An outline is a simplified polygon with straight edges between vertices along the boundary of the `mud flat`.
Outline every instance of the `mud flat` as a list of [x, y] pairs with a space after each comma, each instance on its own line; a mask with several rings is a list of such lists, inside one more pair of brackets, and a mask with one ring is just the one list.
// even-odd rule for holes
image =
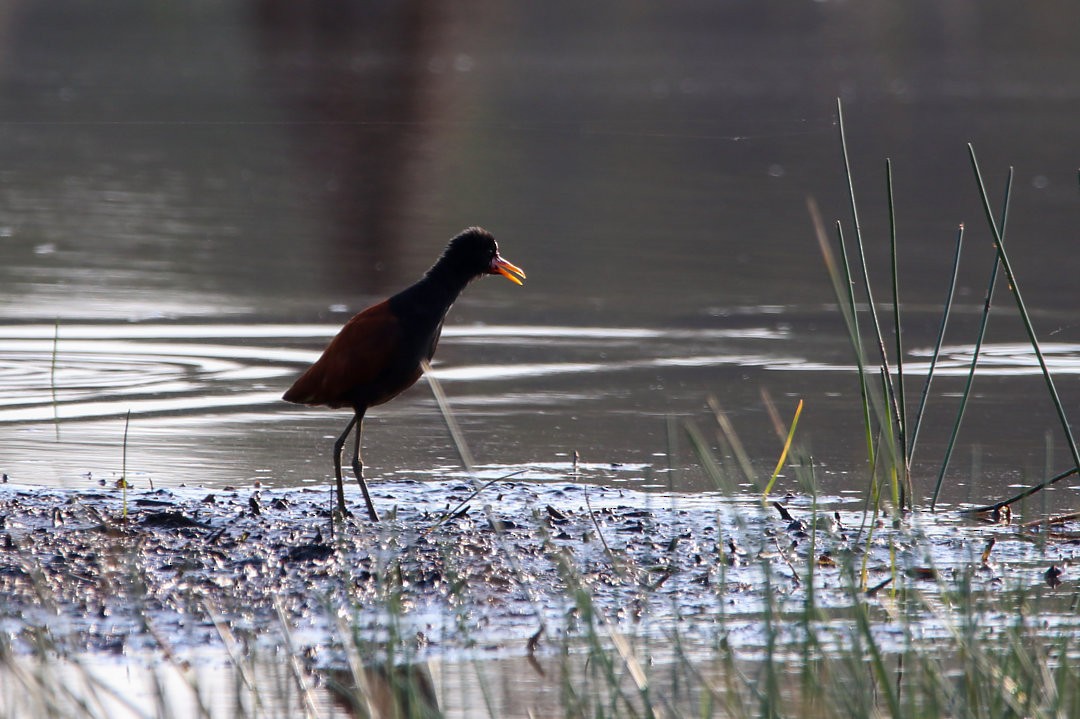
[[[847, 630], [842, 611], [856, 602], [882, 602], [888, 586], [916, 587], [924, 596], [949, 592], [961, 580], [970, 591], [998, 592], [1036, 587], [1051, 591], [1068, 577], [1079, 547], [1074, 541], [1040, 542], [1013, 528], [962, 521], [947, 514], [911, 516], [900, 525], [863, 515], [862, 506], [839, 498], [780, 497], [785, 513], [754, 498], [645, 492], [572, 483], [496, 483], [474, 497], [472, 484], [460, 481], [397, 481], [374, 484], [375, 500], [388, 519], [376, 525], [354, 516], [331, 532], [328, 489], [293, 489], [66, 489], [0, 484], [0, 626], [7, 648], [15, 653], [49, 647], [55, 651], [124, 653], [151, 650], [179, 656], [228, 641], [276, 645], [284, 635], [316, 665], [343, 665], [343, 636], [377, 655], [390, 651], [416, 658], [447, 653], [530, 654], [591, 630], [597, 621], [638, 635], [697, 639], [707, 646], [719, 635], [750, 652], [764, 641], [759, 619], [768, 607], [780, 617], [801, 612], [811, 582], [818, 608], [835, 611], [838, 637]], [[926, 635], [945, 630], [930, 614]]]

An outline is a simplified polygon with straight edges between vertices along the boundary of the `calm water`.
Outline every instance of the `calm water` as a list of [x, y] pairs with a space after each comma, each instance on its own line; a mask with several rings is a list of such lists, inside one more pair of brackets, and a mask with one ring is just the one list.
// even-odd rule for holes
[[[893, 158], [909, 368], [914, 386], [936, 331], [957, 224], [969, 228], [945, 375], [938, 380], [916, 462], [918, 488], [928, 492], [938, 465], [993, 257], [964, 146], [974, 141], [997, 203], [1009, 164], [1017, 168], [1008, 234], [1017, 272], [1069, 409], [1080, 401], [1080, 321], [1072, 259], [1080, 212], [1076, 173], [1080, 143], [1080, 58], [1076, 4], [771, 2], [662, 5], [485, 3], [388, 5], [367, 10], [282, 2], [153, 4], [115, 1], [103, 3], [10, 3], [0, 15], [5, 50], [0, 61], [0, 470], [19, 481], [89, 487], [127, 473], [136, 483], [283, 486], [327, 481], [330, 443], [348, 415], [286, 405], [279, 395], [349, 315], [416, 279], [458, 229], [480, 223], [499, 236], [504, 255], [529, 272], [524, 288], [493, 278], [472, 285], [452, 312], [437, 368], [477, 461], [493, 472], [520, 470], [536, 480], [564, 476], [571, 454], [612, 469], [597, 480], [689, 490], [708, 486], [680, 431], [672, 448], [668, 423], [692, 420], [713, 436], [712, 395], [732, 419], [760, 474], [770, 472], [780, 449], [761, 392], [788, 418], [804, 398], [800, 434], [830, 491], [862, 490], [865, 460], [851, 356], [806, 211], [807, 195], [851, 233], [837, 137], [835, 97], [843, 98], [877, 298], [888, 298], [883, 159]], [[951, 500], [1002, 496], [1008, 486], [1068, 466], [1063, 440], [1002, 284], [985, 365], [953, 465]], [[423, 383], [368, 420], [364, 443], [371, 478], [422, 477], [457, 471], [457, 455]]]

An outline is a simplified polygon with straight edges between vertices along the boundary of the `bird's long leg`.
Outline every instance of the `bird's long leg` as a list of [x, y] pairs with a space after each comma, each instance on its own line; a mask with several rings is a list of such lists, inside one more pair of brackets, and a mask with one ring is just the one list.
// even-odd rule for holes
[[361, 441], [363, 418], [366, 408], [358, 410], [354, 418], [356, 422], [355, 443], [355, 449], [352, 464], [356, 478], [359, 484], [363, 494], [371, 521], [378, 522], [379, 518], [371, 497], [363, 475], [363, 466], [360, 455], [361, 451]]
[[[334, 444], [333, 454], [336, 480], [337, 500], [337, 511], [343, 518], [348, 516], [343, 494], [343, 484], [341, 464], [341, 457], [344, 445], [349, 433], [362, 417], [362, 413], [357, 413], [351, 418], [345, 429], [337, 439]], [[357, 430], [357, 436], [359, 436], [359, 427]]]

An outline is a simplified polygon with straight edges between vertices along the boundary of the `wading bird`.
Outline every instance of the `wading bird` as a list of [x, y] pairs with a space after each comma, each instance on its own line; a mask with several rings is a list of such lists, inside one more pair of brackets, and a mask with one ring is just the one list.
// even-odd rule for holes
[[341, 454], [349, 433], [355, 426], [355, 448], [352, 465], [372, 522], [379, 519], [364, 478], [360, 452], [363, 419], [368, 408], [386, 403], [414, 384], [423, 373], [422, 365], [433, 357], [447, 312], [463, 289], [472, 281], [486, 274], [500, 274], [520, 286], [525, 275], [521, 269], [500, 257], [494, 237], [484, 229], [474, 227], [465, 230], [452, 239], [443, 254], [419, 281], [385, 301], [375, 304], [352, 317], [331, 341], [317, 361], [283, 394], [283, 399], [293, 403], [334, 408], [352, 407], [354, 415], [334, 444], [333, 453], [337, 492], [337, 510], [343, 516], [347, 515], [343, 494]]

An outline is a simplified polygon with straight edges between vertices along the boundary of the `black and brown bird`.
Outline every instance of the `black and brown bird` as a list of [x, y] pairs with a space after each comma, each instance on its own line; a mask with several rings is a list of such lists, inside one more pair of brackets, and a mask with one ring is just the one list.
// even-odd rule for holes
[[345, 516], [341, 462], [342, 449], [349, 434], [355, 426], [355, 448], [352, 465], [372, 522], [379, 519], [364, 478], [360, 454], [363, 418], [368, 409], [389, 401], [414, 384], [423, 373], [423, 365], [433, 358], [447, 312], [463, 289], [472, 281], [486, 274], [500, 274], [520, 286], [525, 275], [521, 269], [500, 257], [495, 239], [488, 231], [472, 226], [452, 239], [443, 254], [419, 281], [395, 295], [354, 315], [331, 341], [317, 361], [283, 395], [283, 400], [301, 404], [353, 409], [354, 415], [333, 446], [338, 512]]

